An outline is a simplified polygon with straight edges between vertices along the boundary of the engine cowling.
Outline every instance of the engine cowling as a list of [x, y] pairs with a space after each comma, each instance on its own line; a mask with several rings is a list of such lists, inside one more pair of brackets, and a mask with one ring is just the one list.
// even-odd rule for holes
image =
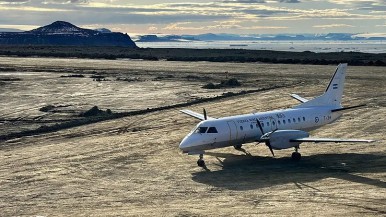
[[281, 149], [285, 149], [298, 146], [301, 142], [292, 142], [289, 140], [293, 139], [309, 137], [309, 133], [304, 131], [298, 130], [278, 130], [273, 133], [270, 136], [269, 140], [271, 145], [273, 149], [279, 150]]

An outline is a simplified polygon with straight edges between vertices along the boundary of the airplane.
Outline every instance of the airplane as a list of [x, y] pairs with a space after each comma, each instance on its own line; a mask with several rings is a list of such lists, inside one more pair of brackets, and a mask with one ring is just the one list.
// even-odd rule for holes
[[337, 143], [346, 142], [374, 142], [374, 140], [360, 139], [319, 138], [311, 138], [308, 132], [329, 124], [339, 119], [345, 110], [357, 108], [365, 105], [360, 105], [348, 107], [342, 107], [341, 102], [343, 93], [347, 63], [340, 63], [336, 69], [324, 93], [316, 98], [309, 100], [295, 94], [291, 94], [291, 96], [302, 103], [292, 108], [262, 112], [219, 118], [208, 117], [204, 108], [202, 114], [187, 109], [179, 111], [202, 121], [180, 142], [179, 147], [183, 153], [190, 155], [200, 155], [197, 164], [200, 167], [206, 168], [205, 162], [203, 156], [206, 150], [234, 146], [234, 148], [240, 150], [243, 144], [255, 142], [264, 142], [274, 157], [274, 150], [279, 150], [291, 148], [295, 149], [291, 156], [293, 160], [297, 161], [301, 159], [301, 155], [299, 152], [299, 145], [304, 142], [333, 142]]

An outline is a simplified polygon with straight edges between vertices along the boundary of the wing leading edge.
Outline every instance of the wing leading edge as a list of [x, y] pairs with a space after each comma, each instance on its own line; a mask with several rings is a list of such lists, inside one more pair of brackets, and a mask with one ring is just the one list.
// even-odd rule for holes
[[330, 138], [314, 138], [308, 137], [306, 138], [302, 138], [292, 139], [289, 141], [294, 142], [313, 142], [317, 143], [324, 142], [333, 142], [337, 143], [348, 142], [364, 142], [366, 143], [375, 142], [375, 140], [357, 139], [348, 139]]
[[[202, 114], [195, 112], [194, 112], [190, 110], [186, 109], [184, 110], [179, 110], [183, 113], [193, 117], [201, 120], [205, 120], [205, 116]], [[207, 116], [207, 120], [215, 119], [216, 118], [208, 117]]]

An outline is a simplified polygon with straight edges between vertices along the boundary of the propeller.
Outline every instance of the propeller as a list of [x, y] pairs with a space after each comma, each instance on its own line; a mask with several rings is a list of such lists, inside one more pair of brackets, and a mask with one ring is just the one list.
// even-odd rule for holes
[[264, 141], [266, 145], [269, 149], [272, 154], [273, 157], [274, 155], [273, 149], [270, 143], [270, 138], [271, 134], [272, 134], [279, 129], [276, 129], [270, 132], [266, 133], [264, 133], [264, 131], [259, 120], [256, 120], [258, 126], [262, 134], [261, 138], [260, 139], [260, 140]]
[[268, 139], [265, 144], [267, 145], [272, 154], [273, 157], [274, 155], [274, 153], [271, 145], [269, 139]]
[[207, 120], [207, 114], [205, 108], [203, 108], [204, 121], [205, 120]]

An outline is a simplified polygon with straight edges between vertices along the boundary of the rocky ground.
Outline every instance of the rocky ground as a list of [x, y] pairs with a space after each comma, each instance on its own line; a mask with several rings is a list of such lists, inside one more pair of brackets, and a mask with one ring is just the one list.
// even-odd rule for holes
[[[0, 141], [0, 208], [3, 216], [35, 215], [46, 216], [68, 215], [83, 216], [136, 216], [204, 216], [223, 215], [228, 216], [271, 215], [308, 216], [312, 215], [377, 216], [386, 214], [386, 151], [384, 130], [386, 109], [385, 73], [383, 67], [348, 67], [344, 101], [345, 105], [369, 104], [366, 108], [348, 111], [339, 121], [311, 133], [315, 136], [323, 137], [366, 138], [379, 140], [370, 144], [337, 144], [333, 143], [303, 144], [300, 150], [303, 156], [301, 162], [293, 162], [290, 158], [291, 150], [276, 151], [274, 159], [264, 145], [246, 144], [244, 152], [229, 148], [213, 150], [205, 155], [208, 170], [199, 169], [196, 164], [197, 157], [182, 154], [177, 147], [182, 138], [197, 124], [197, 120], [180, 113], [177, 108], [158, 111], [90, 124], [48, 133]], [[0, 63], [1, 135], [82, 118], [78, 115], [96, 105], [103, 110], [110, 109], [114, 112], [140, 110], [185, 102], [202, 98], [213, 98], [209, 101], [193, 105], [189, 109], [199, 112], [205, 107], [210, 116], [217, 117], [290, 107], [299, 103], [287, 94], [294, 93], [310, 98], [323, 92], [336, 66], [283, 65], [277, 64], [146, 61], [27, 58], [0, 57]], [[217, 83], [230, 78], [236, 78], [243, 85], [234, 88], [206, 89], [200, 87], [210, 82]], [[268, 87], [275, 88], [254, 93], [219, 99], [214, 98], [226, 93], [260, 89]], [[47, 105], [54, 105], [53, 109], [47, 112], [38, 110]]]

